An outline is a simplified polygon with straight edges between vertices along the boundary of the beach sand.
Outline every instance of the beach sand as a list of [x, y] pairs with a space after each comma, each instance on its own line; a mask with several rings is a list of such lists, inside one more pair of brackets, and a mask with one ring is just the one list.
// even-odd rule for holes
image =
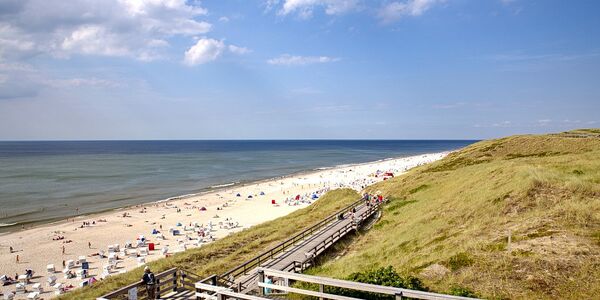
[[[444, 152], [338, 167], [239, 186], [233, 186], [199, 195], [161, 202], [145, 204], [88, 216], [82, 216], [64, 221], [0, 235], [0, 276], [5, 274], [11, 277], [24, 274], [26, 268], [35, 270], [34, 279], [26, 287], [28, 292], [32, 290], [32, 284], [40, 282], [45, 291], [41, 296], [46, 299], [54, 297], [54, 288], [48, 287], [46, 265], [55, 264], [57, 282], [78, 287], [83, 279], [65, 279], [62, 272], [63, 261], [77, 260], [79, 256], [85, 256], [90, 265], [89, 275], [99, 279], [108, 260], [94, 255], [102, 250], [106, 252], [109, 245], [118, 244], [122, 247], [127, 240], [135, 243], [139, 235], [143, 235], [151, 242], [156, 243], [156, 250], [150, 252], [146, 258], [146, 262], [164, 257], [161, 250], [167, 245], [170, 254], [183, 249], [182, 243], [188, 248], [198, 247], [196, 240], [187, 240], [185, 234], [195, 239], [198, 235], [193, 231], [184, 231], [184, 227], [194, 223], [202, 224], [205, 228], [210, 221], [213, 225], [211, 234], [217, 239], [251, 226], [283, 216], [308, 205], [313, 201], [310, 196], [316, 192], [324, 192], [331, 189], [347, 187], [360, 191], [366, 186], [382, 180], [382, 176], [376, 177], [372, 175], [377, 172], [392, 172], [397, 176], [410, 168], [443, 158], [448, 152]], [[112, 274], [132, 269], [138, 266], [137, 258], [128, 257], [118, 262], [119, 267]], [[286, 198], [294, 198], [299, 194], [304, 201], [298, 201], [298, 205], [290, 205], [285, 203]], [[166, 239], [158, 240], [151, 234], [153, 229], [160, 230]], [[221, 228], [219, 222], [239, 224], [236, 228], [231, 229]], [[2, 287], [2, 292], [15, 291], [15, 284]], [[182, 235], [174, 236], [169, 232], [169, 227], [182, 231]], [[80, 227], [84, 222], [90, 222], [89, 226]], [[64, 236], [63, 240], [52, 240], [59, 236]], [[20, 295], [15, 299], [24, 299], [27, 295]], [[277, 201], [278, 205], [272, 205], [271, 200]], [[207, 211], [200, 211], [199, 207], [205, 207]], [[9, 246], [14, 249], [12, 254], [9, 250]], [[183, 226], [175, 226], [180, 222]], [[77, 266], [74, 271], [81, 269]]]

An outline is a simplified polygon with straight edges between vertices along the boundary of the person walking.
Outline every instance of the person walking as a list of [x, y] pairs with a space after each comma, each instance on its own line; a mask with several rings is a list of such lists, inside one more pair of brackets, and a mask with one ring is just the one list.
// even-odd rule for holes
[[155, 285], [156, 283], [155, 276], [151, 271], [149, 267], [147, 265], [144, 269], [144, 274], [142, 278], [142, 282], [146, 285], [146, 289], [148, 297], [148, 299], [154, 300], [155, 299], [155, 290], [156, 292]]

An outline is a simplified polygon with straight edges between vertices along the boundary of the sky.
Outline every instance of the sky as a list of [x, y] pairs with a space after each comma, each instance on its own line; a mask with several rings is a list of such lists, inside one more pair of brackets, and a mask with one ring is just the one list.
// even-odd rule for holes
[[0, 0], [0, 140], [193, 139], [485, 139], [515, 134], [554, 132], [578, 128], [600, 127], [600, 0], [284, 0]]

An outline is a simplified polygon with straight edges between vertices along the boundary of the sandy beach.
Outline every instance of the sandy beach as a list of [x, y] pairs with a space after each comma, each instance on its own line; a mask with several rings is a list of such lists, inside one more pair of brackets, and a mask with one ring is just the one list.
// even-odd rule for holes
[[[360, 191], [366, 186], [384, 179], [383, 173], [388, 172], [398, 175], [413, 167], [443, 158], [448, 152], [442, 152], [332, 168], [239, 186], [226, 187], [204, 194], [135, 206], [39, 226], [33, 228], [0, 235], [0, 276], [5, 275], [14, 278], [16, 274], [23, 275], [26, 269], [32, 269], [35, 273], [30, 283], [25, 286], [27, 292], [33, 291], [35, 283], [40, 283], [44, 291], [40, 296], [46, 299], [54, 297], [56, 288], [49, 286], [48, 276], [56, 276], [56, 282], [66, 286], [78, 287], [84, 281], [101, 278], [129, 270], [143, 264], [138, 257], [139, 253], [148, 262], [187, 249], [197, 247], [245, 228], [286, 215], [315, 201], [329, 190], [347, 187]], [[64, 278], [63, 263], [68, 264], [69, 260], [76, 262], [82, 255], [89, 264], [88, 278]], [[98, 252], [104, 252], [104, 256], [108, 256], [108, 247], [115, 244], [121, 245], [115, 261], [117, 268], [108, 268], [110, 259], [99, 257]], [[156, 247], [145, 255], [144, 250], [135, 248], [141, 235]], [[15, 292], [16, 283], [2, 287], [2, 292]], [[56, 271], [50, 274], [46, 269], [48, 264], [54, 264]], [[77, 274], [81, 269], [81, 265], [76, 263], [71, 271]], [[122, 251], [128, 241], [134, 246], [126, 252]], [[27, 294], [20, 294], [16, 299], [25, 299]], [[173, 230], [179, 231], [180, 235], [173, 235]], [[153, 234], [154, 229], [161, 234]]]

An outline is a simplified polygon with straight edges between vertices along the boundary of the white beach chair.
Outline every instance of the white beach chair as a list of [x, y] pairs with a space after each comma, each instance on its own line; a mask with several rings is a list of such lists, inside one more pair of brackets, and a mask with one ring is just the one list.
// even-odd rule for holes
[[76, 271], [76, 276], [81, 279], [85, 279], [86, 277], [86, 271], [82, 269]]
[[75, 263], [74, 260], [67, 260], [65, 265], [67, 270], [69, 270], [75, 267]]
[[138, 257], [137, 260], [137, 265], [140, 266], [145, 265], [146, 262], [145, 257]]
[[169, 250], [167, 246], [166, 246], [161, 249], [161, 253], [164, 255], [167, 255]]
[[19, 275], [17, 279], [18, 279], [19, 283], [21, 283], [25, 285], [29, 283], [29, 277], [28, 279], [27, 275]]
[[62, 294], [63, 290], [63, 284], [61, 283], [56, 283], [53, 285], [54, 291], [55, 289], [55, 294], [58, 295]]
[[139, 249], [139, 252], [140, 256], [147, 256], [149, 252], [148, 253], [148, 248], [144, 247], [143, 247]]
[[13, 300], [15, 295], [14, 294], [14, 293], [8, 291], [4, 293], [3, 299], [6, 300]]
[[43, 293], [43, 288], [41, 284], [42, 283], [35, 283], [32, 287], [32, 289], [34, 292]]
[[15, 287], [15, 293], [18, 294], [24, 294], [26, 292], [25, 285], [26, 284], [21, 283], [17, 283]]
[[48, 273], [53, 273], [55, 272], [55, 268], [54, 264], [48, 264], [46, 267]]
[[86, 258], [86, 256], [79, 256], [78, 259], [78, 263], [81, 264], [87, 261]]
[[36, 292], [32, 292], [28, 294], [27, 299], [35, 300], [39, 299], [39, 294], [41, 293]]
[[52, 286], [56, 283], [57, 277], [55, 275], [51, 275], [47, 277], [48, 286]]
[[137, 256], [137, 251], [133, 249], [129, 249], [131, 250], [127, 250], [129, 251], [127, 252], [129, 257], [136, 258]]

